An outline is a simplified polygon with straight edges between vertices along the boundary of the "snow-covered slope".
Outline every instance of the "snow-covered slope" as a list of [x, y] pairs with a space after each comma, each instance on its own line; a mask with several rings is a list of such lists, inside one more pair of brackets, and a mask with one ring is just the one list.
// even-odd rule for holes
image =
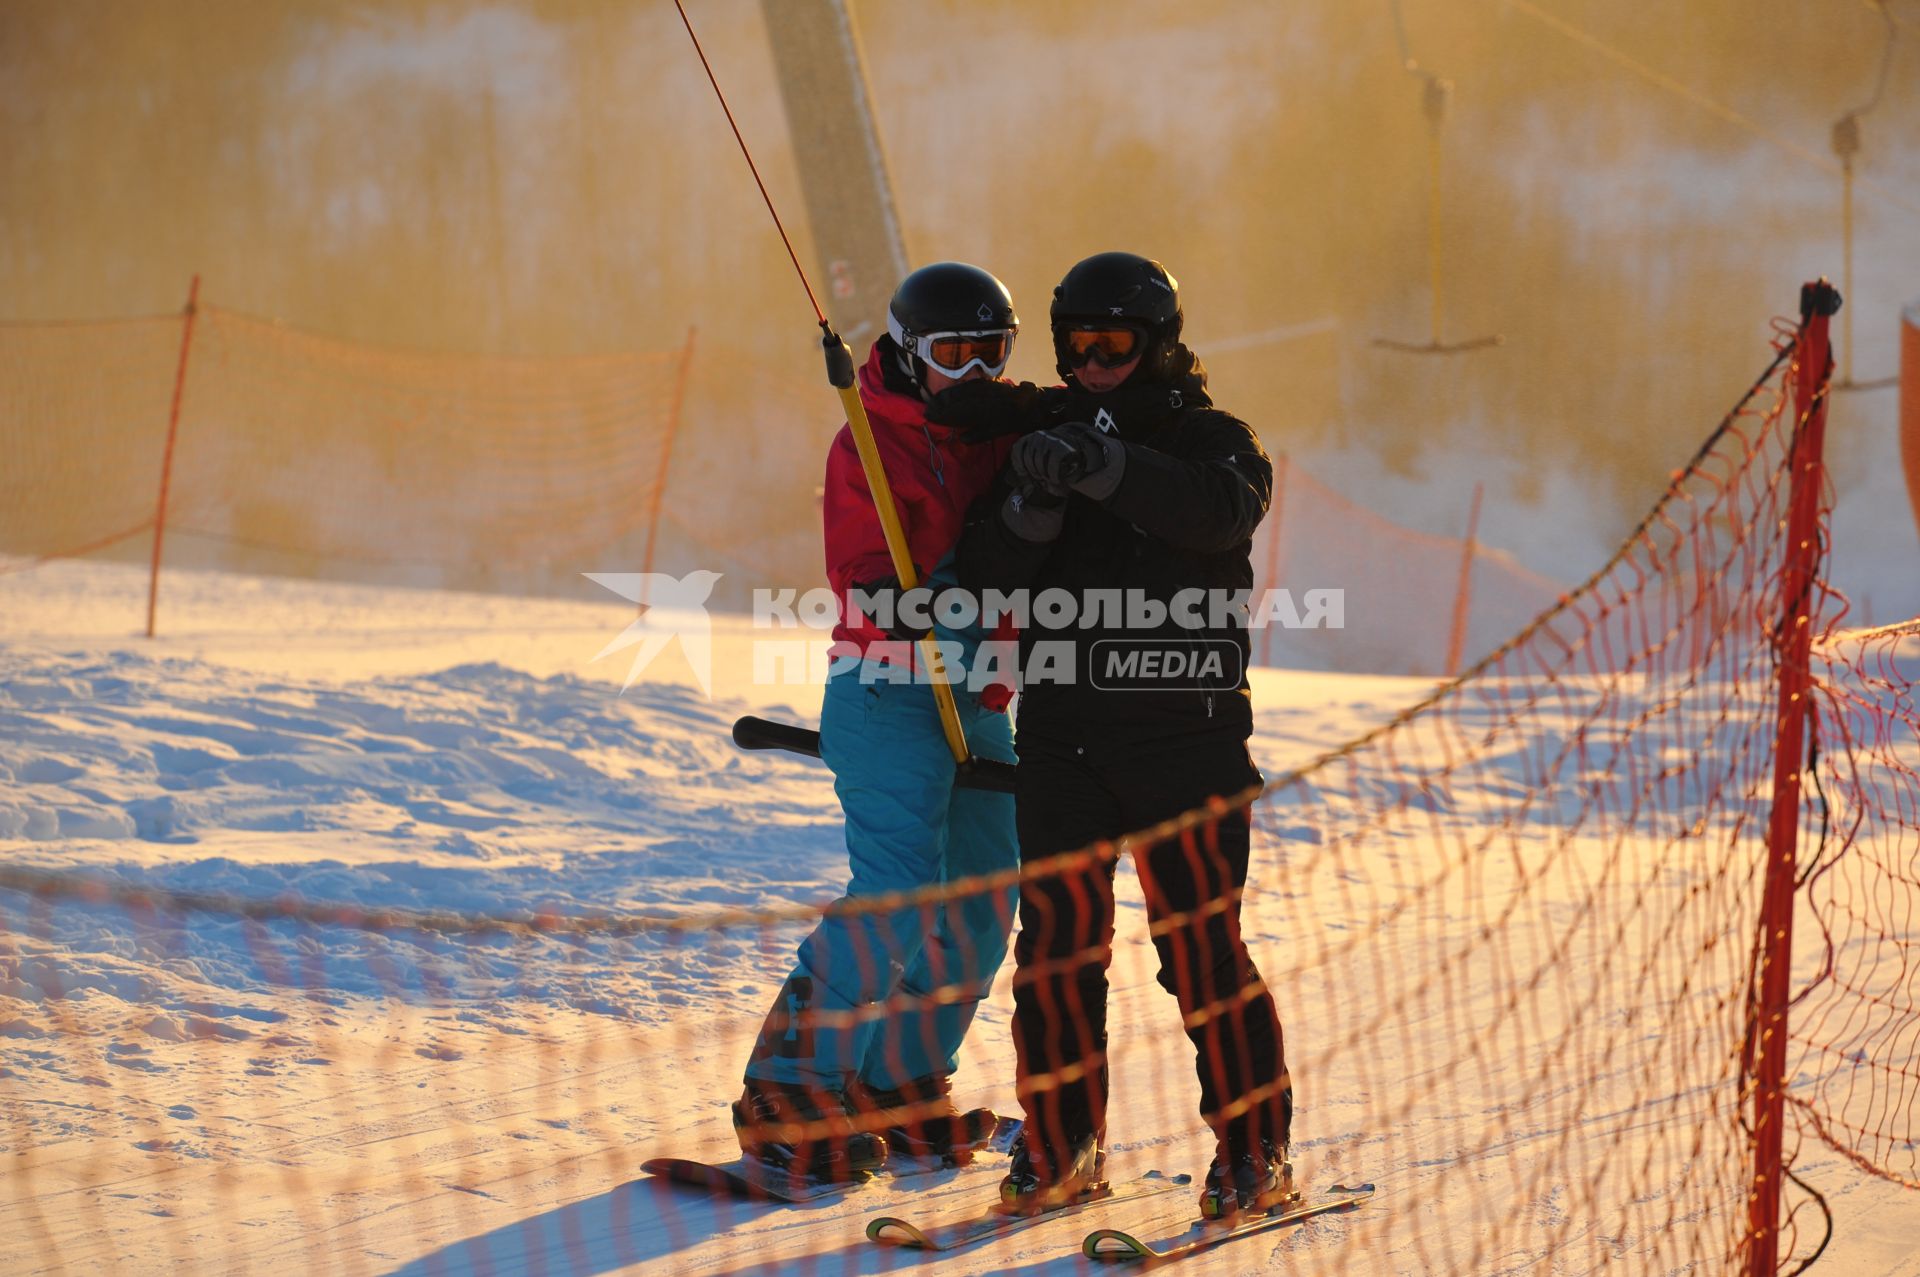
[[[799, 930], [783, 921], [681, 932], [652, 926], [582, 935], [451, 934], [0, 894], [0, 1267], [10, 1272], [287, 1269], [385, 1273], [887, 1271], [904, 1261], [858, 1240], [877, 1210], [968, 1210], [992, 1195], [991, 1162], [791, 1210], [715, 1204], [642, 1180], [638, 1162], [662, 1151], [726, 1156], [738, 1068]], [[726, 739], [731, 718], [750, 709], [811, 720], [809, 688], [754, 685], [746, 621], [716, 618], [713, 701], [668, 657], [621, 696], [625, 658], [592, 659], [632, 615], [626, 605], [537, 602], [177, 573], [167, 579], [158, 641], [134, 638], [145, 601], [142, 574], [110, 565], [62, 564], [0, 578], [0, 865], [77, 870], [121, 885], [279, 901], [523, 918], [536, 912], [663, 919], [805, 905], [833, 897], [844, 874], [837, 809], [823, 768], [794, 756], [741, 754]], [[1137, 885], [1123, 872], [1115, 989], [1115, 1173], [1203, 1169], [1209, 1149], [1172, 1003], [1157, 986]], [[1358, 1165], [1344, 1115], [1360, 1097], [1352, 1062], [1324, 1058], [1335, 1027], [1298, 1013], [1325, 1001], [1282, 995], [1302, 1098], [1300, 1163], [1311, 1180], [1371, 1177], [1383, 1186], [1377, 1210], [1451, 1172], [1444, 1164]], [[1258, 672], [1256, 757], [1271, 775], [1359, 732], [1431, 687], [1418, 680]], [[1296, 1268], [1337, 1247], [1355, 1271], [1416, 1273], [1469, 1251], [1487, 1196], [1480, 1186], [1416, 1248], [1383, 1246], [1362, 1212], [1194, 1260], [1196, 1273]], [[1920, 1199], [1809, 1150], [1801, 1161], [1839, 1185], [1833, 1266], [1863, 1277], [1912, 1277]], [[1290, 832], [1261, 833], [1246, 917], [1258, 957], [1285, 970], [1303, 919], [1338, 930], [1337, 892], [1284, 875]], [[943, 1272], [1076, 1271], [1080, 1227], [1060, 1221], [933, 1265]], [[1005, 972], [962, 1057], [962, 1089], [1011, 1112], [1013, 1074]], [[1130, 1221], [1169, 1231], [1192, 1206], [1183, 1194]]]

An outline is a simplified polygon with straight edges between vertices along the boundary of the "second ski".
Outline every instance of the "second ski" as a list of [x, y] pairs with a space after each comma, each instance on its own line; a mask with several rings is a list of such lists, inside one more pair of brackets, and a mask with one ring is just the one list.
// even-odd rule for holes
[[1139, 1199], [1185, 1188], [1192, 1182], [1189, 1175], [1167, 1176], [1152, 1170], [1138, 1179], [1104, 1187], [1105, 1191], [1055, 1209], [1032, 1214], [1023, 1214], [993, 1210], [978, 1216], [920, 1226], [896, 1216], [878, 1216], [867, 1225], [866, 1234], [870, 1241], [907, 1248], [935, 1251], [951, 1251], [1044, 1222], [1108, 1204]]
[[1203, 1221], [1193, 1224], [1189, 1239], [1160, 1249], [1118, 1229], [1097, 1229], [1083, 1240], [1082, 1250], [1087, 1259], [1152, 1266], [1180, 1259], [1249, 1235], [1295, 1224], [1320, 1215], [1354, 1209], [1373, 1196], [1376, 1187], [1370, 1183], [1351, 1187], [1336, 1184], [1325, 1193], [1306, 1197], [1229, 1225]]

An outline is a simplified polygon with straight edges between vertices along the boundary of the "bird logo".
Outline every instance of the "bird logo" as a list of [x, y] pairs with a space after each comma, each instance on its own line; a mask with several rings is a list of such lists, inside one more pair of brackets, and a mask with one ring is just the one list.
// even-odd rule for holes
[[722, 573], [697, 569], [680, 578], [658, 573], [586, 573], [582, 574], [616, 594], [643, 607], [643, 611], [593, 658], [595, 662], [614, 652], [638, 645], [621, 691], [631, 688], [654, 658], [678, 638], [690, 668], [704, 695], [711, 701], [711, 623], [704, 607]]

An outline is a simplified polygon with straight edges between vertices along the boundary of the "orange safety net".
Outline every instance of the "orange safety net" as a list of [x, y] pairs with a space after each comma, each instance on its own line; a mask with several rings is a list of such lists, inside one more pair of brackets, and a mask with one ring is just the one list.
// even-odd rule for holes
[[1804, 963], [1789, 1028], [1797, 1084], [1786, 1099], [1820, 1139], [1871, 1174], [1920, 1190], [1920, 974], [1920, 913], [1920, 698], [1920, 619], [1888, 627], [1832, 633], [1814, 647], [1818, 756], [1811, 761], [1819, 836], [1802, 854], [1799, 899]]
[[97, 552], [131, 542], [144, 551], [155, 511], [170, 403], [179, 355], [182, 321], [178, 316], [85, 323], [0, 325], [0, 403], [6, 405], [0, 445], [0, 553], [29, 560]]
[[[1560, 597], [1563, 586], [1520, 565], [1505, 552], [1480, 544], [1408, 529], [1346, 498], [1288, 458], [1275, 462], [1275, 494], [1269, 513], [1254, 541], [1256, 579], [1263, 589], [1286, 589], [1304, 621], [1309, 621], [1307, 591], [1337, 589], [1343, 597], [1339, 626], [1269, 627], [1255, 634], [1252, 658], [1256, 664], [1347, 672], [1452, 675], [1446, 666], [1455, 618], [1464, 621], [1462, 656], [1468, 665], [1492, 650]], [[1463, 560], [1471, 564], [1462, 583]]]
[[[1774, 729], [1775, 653], [1767, 638], [1779, 613], [1789, 450], [1796, 422], [1781, 383], [1762, 380], [1605, 568], [1472, 670], [1371, 735], [1271, 785], [1255, 807], [1284, 853], [1284, 867], [1265, 899], [1319, 898], [1306, 884], [1335, 880], [1334, 908], [1290, 913], [1290, 1001], [1306, 1030], [1295, 1078], [1341, 1077], [1345, 1084], [1324, 1099], [1357, 1109], [1318, 1152], [1349, 1175], [1385, 1163], [1400, 1168], [1394, 1212], [1370, 1223], [1368, 1245], [1415, 1258], [1426, 1272], [1477, 1272], [1547, 1263], [1582, 1270], [1621, 1258], [1632, 1271], [1729, 1270], [1743, 1247], [1752, 1168], [1739, 1049], [1749, 1020], [1749, 967], [1758, 918]], [[1457, 1232], [1430, 1226], [1437, 1211], [1480, 1224]]]
[[[1763, 1140], [1752, 1124], [1757, 981], [1767, 962], [1792, 961], [1788, 1114], [1864, 1171], [1912, 1185], [1920, 956], [1913, 624], [1865, 634], [1833, 633], [1841, 604], [1817, 579], [1805, 600], [1785, 597], [1787, 505], [1807, 410], [1792, 403], [1791, 332], [1781, 331], [1778, 356], [1606, 566], [1468, 671], [1360, 738], [1152, 828], [1023, 866], [1019, 886], [1059, 943], [1001, 979], [960, 1060], [967, 1094], [1046, 1123], [1077, 1087], [1104, 1118], [1113, 1181], [1205, 1167], [1207, 1130], [1275, 1111], [1277, 1086], [1235, 1087], [1256, 1073], [1246, 1045], [1269, 994], [1284, 1028], [1295, 1165], [1309, 1190], [1370, 1179], [1382, 1188], [1375, 1205], [1216, 1255], [1218, 1271], [1248, 1271], [1287, 1249], [1317, 1272], [1739, 1271], [1751, 1249], [1747, 1205]], [[986, 1209], [1006, 1162], [991, 1154], [941, 1181], [883, 1177], [822, 1208], [786, 1213], [634, 1179], [640, 1160], [661, 1152], [723, 1160], [735, 1151], [726, 1109], [767, 993], [819, 906], [468, 916], [151, 887], [63, 871], [0, 868], [0, 1049], [13, 1159], [0, 1170], [0, 1225], [66, 1267], [152, 1267], [154, 1260], [264, 1267], [279, 1253], [353, 1272], [455, 1270], [870, 1271], [861, 1225], [876, 1211], [959, 1217]], [[1762, 918], [1783, 622], [1803, 608], [1816, 639], [1812, 774], [1798, 807], [1801, 925], [1792, 954], [1770, 954]], [[1090, 1227], [1116, 1223], [1163, 1242], [1192, 1236], [1192, 1187], [1127, 1212], [1048, 1219], [955, 1256], [952, 1271], [996, 1271], [1074, 1254]], [[1778, 1272], [1796, 1272], [1825, 1244], [1821, 1194], [1846, 1185], [1790, 1138]], [[835, 904], [829, 913], [931, 929], [943, 913], [1003, 898], [1012, 874]], [[1038, 989], [1059, 1056], [1020, 1071], [1002, 1008], [1009, 986]], [[931, 1114], [870, 1110], [777, 1122], [777, 1134], [809, 1141]], [[799, 1013], [797, 1035], [896, 1015], [910, 999], [899, 990], [851, 1013]], [[205, 993], [156, 1012], [157, 970], [186, 960]], [[82, 1117], [46, 1105], [55, 1075], [96, 1088]], [[1111, 1023], [1096, 1025], [1087, 972], [1112, 966]], [[877, 941], [857, 958], [884, 982], [895, 955]], [[185, 1210], [138, 1219], [159, 1188]], [[1253, 851], [1244, 886], [1230, 860], [1244, 831]], [[624, 1006], [594, 982], [630, 972]]]
[[532, 590], [575, 575], [585, 555], [612, 554], [643, 564], [657, 523], [690, 350], [550, 358], [485, 356], [398, 350], [337, 341], [215, 306], [201, 305], [189, 330], [182, 319], [0, 327], [0, 367], [10, 406], [1, 482], [0, 553], [33, 557], [83, 553], [153, 527], [172, 399], [179, 389], [179, 417], [165, 521], [166, 562], [296, 574], [337, 574], [402, 584]]

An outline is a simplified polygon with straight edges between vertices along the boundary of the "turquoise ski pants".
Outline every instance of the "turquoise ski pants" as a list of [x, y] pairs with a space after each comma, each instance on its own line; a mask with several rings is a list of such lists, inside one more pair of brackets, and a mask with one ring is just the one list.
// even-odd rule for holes
[[[1019, 892], [1009, 887], [944, 901], [870, 913], [828, 913], [799, 947], [798, 961], [770, 1012], [746, 1071], [748, 1078], [843, 1093], [854, 1080], [874, 1089], [895, 1089], [910, 1081], [952, 1074], [956, 1053], [1006, 954]], [[832, 770], [844, 815], [851, 875], [842, 901], [854, 902], [1014, 867], [1019, 863], [1011, 795], [954, 787], [955, 768], [929, 685], [862, 680], [862, 667], [834, 673], [826, 686], [821, 717], [821, 756]], [[965, 733], [974, 756], [1014, 762], [1011, 725], [1005, 714], [982, 710], [964, 686], [954, 688]]]

